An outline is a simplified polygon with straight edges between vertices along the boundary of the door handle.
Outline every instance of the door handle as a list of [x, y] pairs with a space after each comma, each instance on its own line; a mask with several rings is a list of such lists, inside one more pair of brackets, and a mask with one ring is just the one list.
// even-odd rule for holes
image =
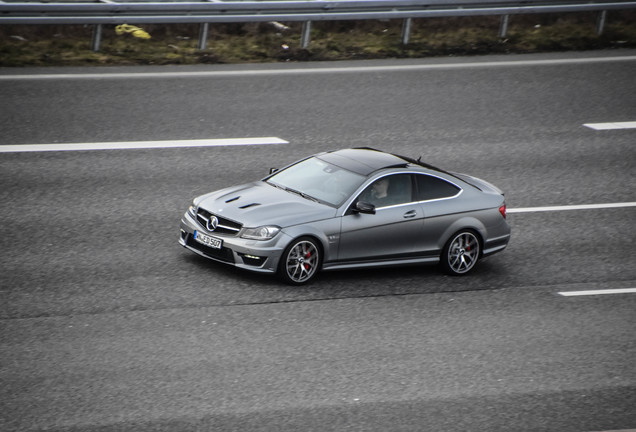
[[403, 218], [407, 219], [410, 218], [414, 218], [417, 214], [416, 210], [411, 210], [407, 212], [403, 215]]

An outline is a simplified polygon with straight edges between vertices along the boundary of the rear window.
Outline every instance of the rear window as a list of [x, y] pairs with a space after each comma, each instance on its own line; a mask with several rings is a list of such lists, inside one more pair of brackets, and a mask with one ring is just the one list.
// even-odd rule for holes
[[440, 178], [428, 175], [415, 175], [416, 179], [418, 195], [418, 201], [424, 201], [438, 199], [448, 198], [458, 195], [461, 189], [453, 184]]

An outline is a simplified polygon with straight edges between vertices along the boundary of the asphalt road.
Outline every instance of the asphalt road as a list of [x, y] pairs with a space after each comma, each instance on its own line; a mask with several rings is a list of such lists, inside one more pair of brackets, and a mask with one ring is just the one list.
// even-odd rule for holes
[[[284, 430], [594, 431], [636, 429], [636, 294], [563, 297], [561, 291], [636, 287], [636, 207], [510, 213], [513, 238], [505, 252], [484, 260], [470, 277], [445, 277], [434, 267], [324, 273], [310, 287], [288, 288], [272, 278], [250, 274], [202, 259], [177, 245], [179, 219], [194, 195], [262, 177], [270, 169], [315, 152], [353, 146], [370, 146], [417, 157], [444, 168], [474, 174], [505, 189], [509, 209], [568, 205], [636, 202], [636, 130], [594, 131], [583, 123], [636, 121], [636, 53], [632, 50], [559, 55], [487, 57], [323, 64], [149, 68], [0, 70], [0, 145], [231, 138], [274, 136], [289, 141], [289, 145], [65, 152], [0, 153], [0, 430], [231, 430]], [[32, 77], [32, 73], [97, 73], [100, 77]], [[118, 74], [168, 72], [173, 75], [137, 77]], [[221, 72], [207, 77], [182, 72]]]

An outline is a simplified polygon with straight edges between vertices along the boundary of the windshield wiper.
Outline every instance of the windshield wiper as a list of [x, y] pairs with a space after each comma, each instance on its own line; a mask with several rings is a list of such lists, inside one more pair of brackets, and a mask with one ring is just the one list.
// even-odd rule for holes
[[286, 190], [286, 188], [276, 183], [268, 181], [266, 181], [264, 182], [270, 185], [279, 189]]
[[304, 198], [315, 202], [320, 202], [317, 199], [303, 192], [287, 187], [285, 187], [284, 190], [288, 191], [288, 192], [296, 194]]
[[292, 193], [296, 194], [304, 198], [315, 202], [319, 202], [320, 203], [321, 201], [314, 197], [305, 193], [286, 186], [281, 185], [273, 182], [267, 181], [266, 183], [271, 185], [275, 187], [286, 191]]

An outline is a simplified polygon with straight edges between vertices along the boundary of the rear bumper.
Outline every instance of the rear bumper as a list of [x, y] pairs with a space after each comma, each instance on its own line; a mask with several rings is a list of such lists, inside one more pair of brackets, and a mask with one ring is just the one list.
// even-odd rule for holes
[[506, 248], [510, 239], [510, 234], [505, 235], [490, 239], [485, 243], [482, 255], [484, 257], [494, 254], [503, 250]]

